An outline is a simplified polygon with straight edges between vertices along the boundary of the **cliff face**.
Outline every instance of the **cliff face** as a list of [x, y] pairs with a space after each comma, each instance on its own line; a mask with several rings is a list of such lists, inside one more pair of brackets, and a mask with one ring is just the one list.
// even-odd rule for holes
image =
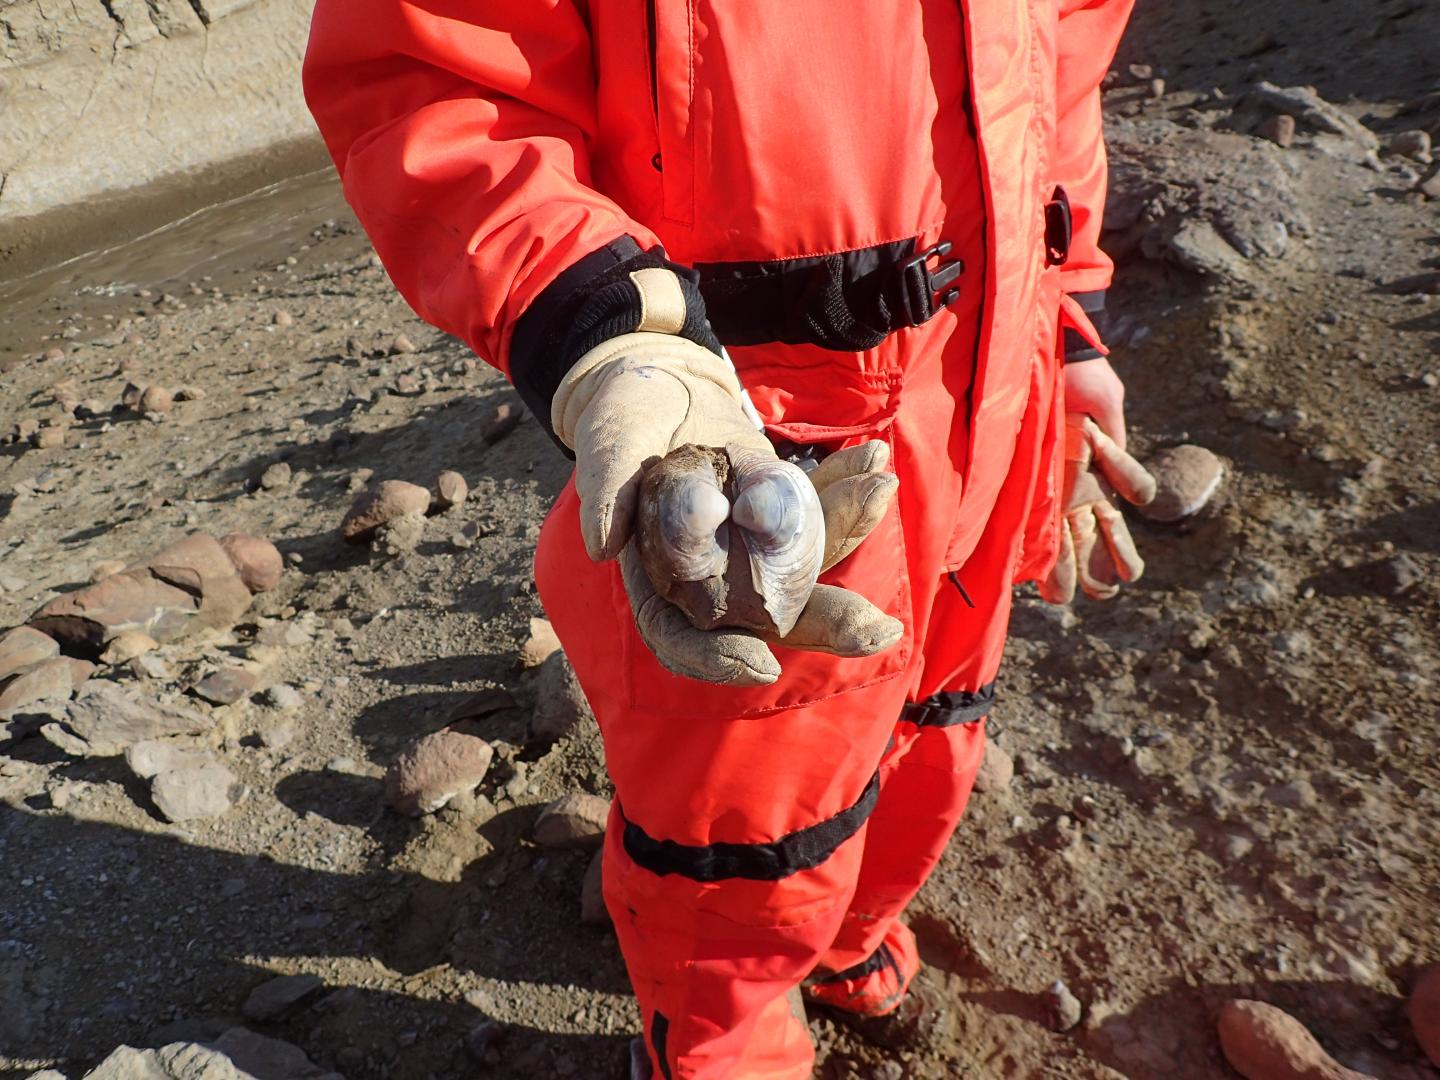
[[0, 225], [148, 183], [159, 178], [236, 159], [314, 132], [301, 95], [299, 76], [312, 0], [0, 0]]

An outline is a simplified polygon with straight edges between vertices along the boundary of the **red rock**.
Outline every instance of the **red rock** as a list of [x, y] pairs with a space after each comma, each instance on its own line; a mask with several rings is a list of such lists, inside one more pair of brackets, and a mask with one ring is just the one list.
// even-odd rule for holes
[[200, 604], [198, 595], [159, 579], [143, 567], [112, 575], [77, 591], [57, 597], [40, 608], [28, 621], [29, 625], [66, 645], [89, 655], [98, 655], [109, 640], [127, 629], [142, 630], [158, 641], [171, 641], [182, 633], [189, 619], [198, 612]]
[[385, 802], [400, 813], [416, 816], [437, 811], [458, 795], [473, 791], [483, 780], [493, 757], [493, 749], [482, 738], [443, 728], [418, 740], [403, 752], [387, 772], [385, 780]]
[[602, 845], [611, 802], [603, 797], [584, 793], [569, 793], [549, 804], [536, 823], [534, 834], [537, 843], [549, 847], [594, 849]]
[[1224, 1055], [1233, 1068], [1248, 1080], [1376, 1080], [1372, 1077], [1347, 1069], [1331, 1058], [1300, 1022], [1276, 1007], [1258, 1001], [1238, 999], [1227, 1002], [1222, 1008], [1218, 1022], [1219, 1037]]
[[1206, 448], [1191, 443], [1159, 451], [1145, 463], [1156, 482], [1156, 495], [1150, 502], [1136, 509], [1141, 515], [1153, 521], [1172, 524], [1201, 511], [1218, 491], [1225, 475], [1224, 465], [1218, 457]]
[[284, 568], [284, 561], [275, 545], [260, 537], [238, 532], [223, 537], [219, 543], [238, 571], [243, 582], [253, 594], [268, 591], [278, 586]]
[[59, 655], [59, 645], [53, 638], [28, 626], [19, 626], [0, 634], [0, 681]]
[[380, 526], [407, 513], [424, 514], [430, 505], [430, 494], [425, 488], [403, 481], [387, 480], [366, 489], [356, 499], [342, 521], [340, 529], [342, 537], [348, 543], [363, 543], [369, 540]]
[[169, 413], [173, 407], [174, 397], [168, 389], [157, 385], [149, 385], [142, 393], [139, 400], [139, 411], [146, 413]]
[[228, 667], [219, 669], [190, 688], [192, 692], [203, 699], [215, 705], [229, 705], [249, 696], [256, 686], [257, 680], [255, 675], [241, 668]]
[[11, 678], [0, 689], [0, 716], [44, 700], [67, 700], [88, 677], [93, 665], [62, 656], [46, 660]]
[[435, 503], [440, 510], [447, 510], [464, 502], [468, 496], [468, 486], [464, 478], [460, 473], [451, 470], [447, 470], [440, 473], [437, 478]]
[[1424, 969], [1416, 980], [1407, 1003], [1407, 1012], [1417, 1041], [1432, 1064], [1440, 1068], [1440, 963]]

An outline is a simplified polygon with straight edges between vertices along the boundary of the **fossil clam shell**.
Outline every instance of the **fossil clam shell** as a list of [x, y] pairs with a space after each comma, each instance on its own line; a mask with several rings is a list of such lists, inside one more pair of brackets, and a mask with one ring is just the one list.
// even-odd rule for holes
[[637, 532], [640, 559], [657, 594], [680, 607], [698, 628], [739, 627], [782, 636], [791, 630], [810, 597], [824, 556], [824, 514], [814, 487], [799, 467], [733, 444], [723, 450], [694, 446], [681, 447], [647, 469], [641, 491]]

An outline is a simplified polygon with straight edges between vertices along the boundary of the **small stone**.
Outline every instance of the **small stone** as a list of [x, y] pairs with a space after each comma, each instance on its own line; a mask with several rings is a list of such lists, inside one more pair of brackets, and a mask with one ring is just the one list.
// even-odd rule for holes
[[53, 449], [62, 447], [66, 444], [68, 429], [62, 426], [56, 425], [43, 428], [36, 432], [32, 439], [32, 443], [36, 449]]
[[394, 386], [395, 393], [402, 396], [408, 396], [418, 394], [421, 389], [421, 384], [415, 376], [408, 373], [403, 373], [395, 379]]
[[545, 619], [532, 617], [529, 622], [529, 635], [519, 649], [518, 660], [520, 668], [532, 668], [540, 665], [560, 648], [560, 643], [550, 622]]
[[1406, 1009], [1417, 1042], [1431, 1063], [1440, 1068], [1440, 964], [1435, 964], [1424, 969], [1419, 973], [1407, 1002]]
[[194, 768], [184, 768], [158, 774], [152, 784], [151, 797], [156, 807], [167, 820], [174, 822], [212, 818], [224, 813], [232, 807], [237, 799], [239, 786], [233, 773], [222, 765], [213, 763]]
[[1011, 783], [1015, 772], [1015, 765], [1010, 755], [991, 739], [986, 743], [983, 759], [974, 781], [974, 790], [981, 793], [1000, 792], [1007, 790]]
[[291, 482], [292, 474], [289, 464], [285, 462], [277, 462], [267, 467], [260, 476], [259, 483], [260, 487], [265, 490], [272, 490], [286, 486]]
[[530, 725], [531, 734], [538, 739], [553, 740], [560, 738], [582, 724], [594, 721], [594, 713], [585, 697], [575, 673], [563, 651], [556, 650], [540, 665], [536, 685], [536, 702]]
[[474, 543], [473, 539], [462, 530], [458, 530], [451, 534], [448, 541], [453, 548], [459, 551], [467, 550], [473, 547]]
[[387, 556], [395, 557], [415, 551], [423, 540], [425, 529], [425, 518], [423, 514], [410, 513], [400, 515], [382, 524], [376, 531], [374, 544], [377, 549]]
[[197, 768], [216, 763], [212, 755], [200, 749], [183, 746], [164, 740], [146, 740], [127, 747], [124, 754], [126, 764], [135, 775], [142, 779], [151, 779], [163, 772]]
[[596, 849], [602, 844], [610, 809], [609, 800], [599, 796], [578, 792], [564, 795], [547, 806], [536, 823], [534, 834], [537, 843], [547, 847]]
[[65, 701], [85, 682], [94, 666], [85, 661], [59, 656], [41, 662], [20, 672], [0, 686], [0, 718], [42, 701]]
[[280, 750], [291, 744], [296, 736], [296, 730], [291, 724], [283, 724], [261, 730], [258, 734], [259, 742], [266, 748], [272, 750]]
[[196, 386], [183, 386], [178, 388], [174, 392], [174, 400], [178, 402], [205, 400], [207, 393], [203, 388]]
[[371, 539], [380, 526], [407, 513], [423, 515], [430, 505], [430, 493], [424, 488], [404, 481], [388, 480], [367, 488], [356, 499], [341, 524], [341, 535], [349, 543], [363, 543]]
[[1416, 181], [1414, 190], [1418, 191], [1428, 199], [1440, 200], [1440, 160], [1429, 166], [1425, 173]]
[[130, 670], [139, 678], [166, 681], [174, 678], [174, 671], [170, 664], [156, 652], [142, 654], [130, 663]]
[[468, 496], [468, 486], [463, 476], [457, 472], [448, 469], [437, 476], [435, 504], [442, 510], [447, 510], [464, 502]]
[[113, 666], [128, 662], [158, 647], [158, 643], [149, 635], [139, 630], [125, 630], [110, 640], [100, 655], [101, 662], [107, 665]]
[[1424, 163], [1431, 162], [1432, 140], [1428, 131], [1416, 129], [1398, 133], [1389, 141], [1388, 152], [1392, 155], [1409, 157]]
[[229, 667], [219, 669], [192, 687], [192, 692], [201, 698], [215, 705], [227, 705], [232, 704], [248, 696], [253, 690], [257, 680], [255, 675], [241, 668]]
[[1160, 99], [1165, 95], [1166, 83], [1163, 78], [1153, 78], [1147, 82], [1147, 90], [1148, 96], [1152, 99]]
[[287, 684], [279, 683], [267, 688], [259, 695], [262, 702], [271, 708], [282, 711], [289, 711], [297, 709], [303, 704], [303, 698], [299, 691]]
[[273, 325], [284, 328], [292, 326], [295, 321], [293, 316], [287, 311], [280, 310], [275, 312], [272, 318]]
[[1374, 1080], [1342, 1066], [1327, 1054], [1301, 1023], [1276, 1007], [1258, 1001], [1235, 999], [1222, 1006], [1218, 1022], [1219, 1037], [1224, 1056], [1234, 1069], [1249, 1080]]
[[20, 626], [0, 633], [0, 682], [17, 673], [59, 655], [59, 645], [53, 638], [28, 626]]
[[521, 406], [511, 403], [503, 403], [497, 407], [491, 417], [482, 430], [482, 440], [487, 444], [493, 444], [511, 432], [519, 424], [525, 412]]
[[48, 362], [57, 362], [63, 360], [65, 357], [64, 351], [58, 347], [49, 347], [42, 355], [42, 359]]
[[164, 414], [170, 412], [173, 407], [174, 398], [171, 392], [165, 388], [157, 385], [149, 385], [143, 392], [139, 401], [139, 411], [147, 414], [154, 413]]
[[414, 342], [404, 334], [402, 333], [397, 335], [393, 340], [391, 350], [392, 354], [413, 354], [417, 352], [418, 348]]
[[1405, 552], [1370, 566], [1367, 576], [1371, 588], [1378, 593], [1389, 596], [1398, 596], [1404, 594], [1418, 584], [1424, 577], [1423, 569], [1413, 557]]
[[1292, 145], [1296, 129], [1296, 122], [1294, 117], [1287, 114], [1274, 114], [1262, 121], [1257, 129], [1257, 135], [1283, 148], [1288, 148]]
[[1290, 809], [1305, 809], [1313, 807], [1318, 804], [1318, 796], [1312, 784], [1305, 779], [1298, 779], [1285, 784], [1273, 786], [1266, 791], [1266, 799], [1275, 805]]
[[418, 740], [403, 752], [387, 772], [385, 779], [385, 802], [399, 812], [413, 817], [435, 812], [459, 795], [472, 793], [483, 780], [493, 757], [493, 750], [487, 742], [477, 737], [448, 729], [442, 729]]
[[581, 899], [581, 923], [588, 925], [608, 925], [611, 919], [603, 897], [603, 848], [594, 853], [588, 866], [582, 886]]
[[1132, 63], [1127, 66], [1127, 71], [1131, 79], [1137, 84], [1145, 83], [1152, 78], [1154, 73], [1152, 65], [1140, 63]]
[[1220, 851], [1227, 864], [1238, 862], [1244, 859], [1253, 849], [1254, 845], [1252, 840], [1242, 834], [1236, 833], [1229, 833], [1223, 837], [1220, 843]]
[[298, 974], [277, 977], [260, 984], [251, 991], [242, 1007], [243, 1016], [251, 1020], [265, 1022], [278, 1020], [318, 994], [324, 987], [323, 979], [313, 974]]
[[1070, 1031], [1079, 1024], [1083, 1016], [1083, 1006], [1062, 980], [1057, 980], [1046, 990], [1046, 1003], [1052, 1029], [1058, 1032]]
[[1220, 488], [1225, 472], [1223, 463], [1210, 450], [1197, 445], [1186, 444], [1157, 452], [1145, 465], [1156, 481], [1156, 495], [1150, 503], [1137, 508], [1139, 513], [1150, 520], [1167, 523], [1175, 522], [1194, 515], [1206, 506]]

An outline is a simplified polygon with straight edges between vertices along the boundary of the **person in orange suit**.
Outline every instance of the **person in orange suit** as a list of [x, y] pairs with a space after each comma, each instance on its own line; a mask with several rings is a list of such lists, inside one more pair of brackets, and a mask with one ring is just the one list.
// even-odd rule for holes
[[[1153, 484], [1124, 449], [1123, 387], [1103, 354], [1104, 297], [1112, 266], [1098, 246], [1106, 181], [1099, 92], [1132, 0], [926, 0], [908, 5], [822, 0], [317, 0], [304, 73], [305, 93], [352, 204], [397, 287], [417, 312], [502, 370], [577, 469], [544, 523], [535, 562], [540, 596], [598, 719], [616, 792], [604, 853], [604, 890], [645, 1024], [633, 1074], [676, 1080], [794, 1080], [811, 1075], [814, 1051], [794, 996], [863, 1018], [903, 1014], [921, 961], [901, 914], [934, 867], [963, 810], [982, 756], [1015, 582], [1038, 580], [1047, 599], [1110, 595], [1142, 572], [1116, 497], [1144, 500]], [[695, 627], [645, 580], [632, 543], [639, 481], [647, 463], [681, 445], [736, 443], [803, 464], [830, 506], [857, 489], [875, 499], [841, 506], [857, 531], [785, 638]]]

